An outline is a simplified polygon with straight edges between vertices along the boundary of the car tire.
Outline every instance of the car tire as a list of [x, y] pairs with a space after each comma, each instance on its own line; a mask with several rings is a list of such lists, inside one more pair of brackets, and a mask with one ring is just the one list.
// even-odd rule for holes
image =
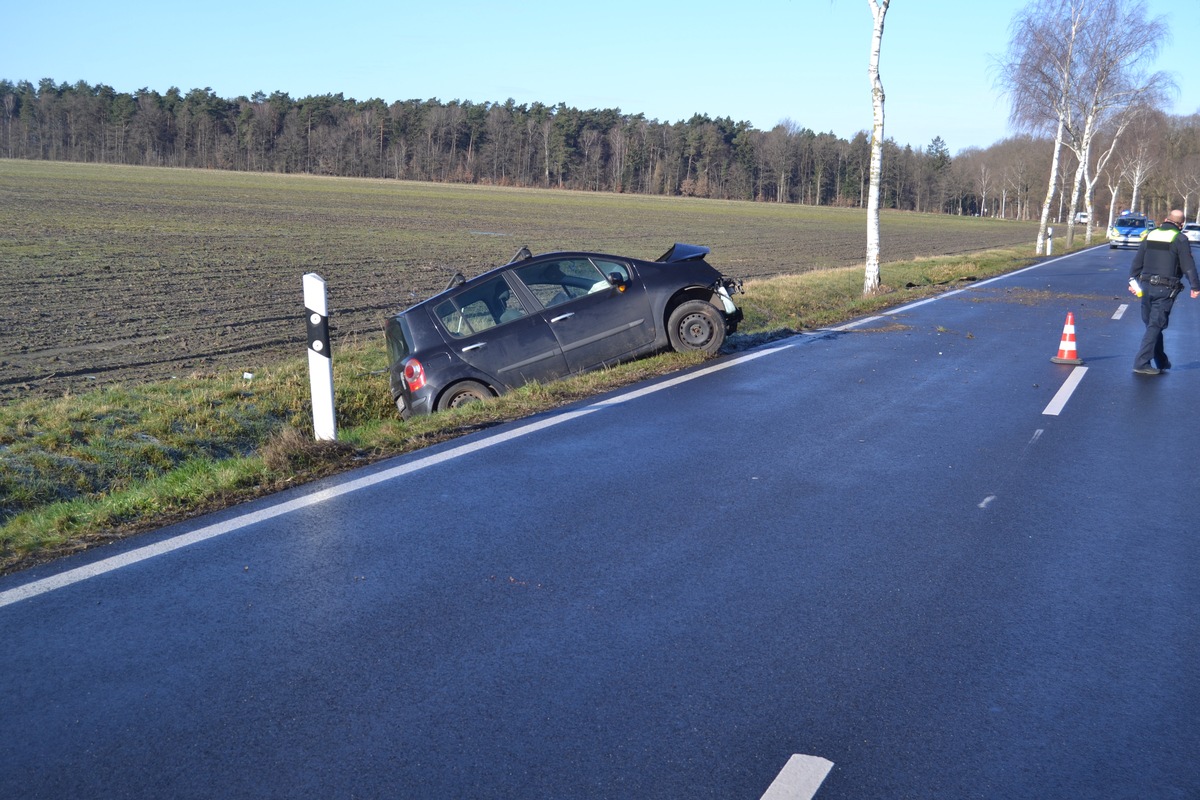
[[680, 304], [671, 314], [668, 321], [668, 334], [671, 347], [678, 352], [703, 352], [710, 355], [718, 352], [725, 339], [725, 322], [721, 313], [710, 303], [700, 300], [692, 300]]
[[437, 402], [437, 410], [442, 411], [463, 406], [471, 403], [483, 401], [493, 396], [491, 392], [484, 384], [471, 380], [465, 380], [451, 386], [440, 396]]

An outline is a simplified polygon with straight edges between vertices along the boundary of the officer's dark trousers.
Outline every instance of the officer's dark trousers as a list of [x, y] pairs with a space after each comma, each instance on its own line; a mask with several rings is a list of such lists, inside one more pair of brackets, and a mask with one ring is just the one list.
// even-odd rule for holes
[[1168, 360], [1163, 348], [1163, 332], [1168, 326], [1169, 318], [1175, 297], [1170, 287], [1144, 284], [1144, 292], [1141, 309], [1142, 319], [1146, 327], [1140, 348], [1134, 362], [1134, 369], [1148, 367], [1152, 358], [1161, 369]]

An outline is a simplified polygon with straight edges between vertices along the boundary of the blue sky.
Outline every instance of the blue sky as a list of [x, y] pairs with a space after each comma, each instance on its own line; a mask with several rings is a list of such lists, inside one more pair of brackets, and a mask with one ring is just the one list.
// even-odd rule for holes
[[[211, 0], [202, 4], [146, 2], [84, 3], [66, 0], [47, 7], [23, 2], [6, 11], [6, 39], [0, 49], [0, 78], [11, 80], [104, 83], [120, 91], [208, 88], [225, 98], [279, 90], [294, 97], [337, 92], [358, 99], [425, 99], [565, 104], [579, 108], [615, 108], [671, 123], [698, 113], [744, 120], [764, 130], [787, 118], [802, 126], [848, 138], [872, 124], [867, 69], [872, 21], [867, 0], [757, 0], [740, 4], [711, 1], [572, 3], [525, 0], [520, 4], [397, 0], [335, 4], [297, 0], [286, 4]], [[887, 97], [886, 136], [921, 149], [940, 135], [953, 153], [970, 146], [985, 147], [1010, 135], [1007, 100], [995, 87], [995, 61], [1007, 48], [1010, 22], [1025, 0], [894, 0], [888, 13], [880, 67]], [[1147, 0], [1150, 17], [1175, 11], [1175, 39], [1159, 56], [1155, 69], [1172, 73], [1181, 90], [1169, 112], [1182, 115], [1200, 111], [1200, 85], [1194, 80], [1194, 47], [1185, 34], [1195, 24], [1187, 3]]]

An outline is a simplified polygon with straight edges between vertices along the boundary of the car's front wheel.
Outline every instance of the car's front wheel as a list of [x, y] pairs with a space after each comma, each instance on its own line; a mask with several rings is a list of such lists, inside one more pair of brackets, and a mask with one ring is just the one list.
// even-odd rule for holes
[[698, 351], [710, 354], [717, 353], [725, 340], [725, 324], [721, 313], [711, 304], [701, 300], [692, 300], [683, 303], [671, 313], [668, 323], [668, 333], [671, 347], [678, 352], [693, 352]]
[[455, 408], [492, 397], [490, 390], [484, 384], [471, 380], [467, 380], [455, 384], [443, 393], [437, 403], [437, 410], [441, 411]]

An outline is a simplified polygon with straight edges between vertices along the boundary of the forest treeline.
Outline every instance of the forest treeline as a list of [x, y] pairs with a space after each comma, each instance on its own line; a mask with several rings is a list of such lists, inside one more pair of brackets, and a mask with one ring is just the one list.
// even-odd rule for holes
[[[730, 119], [699, 114], [686, 121], [667, 123], [614, 109], [582, 110], [560, 105], [428, 100], [358, 101], [338, 93], [294, 99], [282, 91], [224, 100], [209, 89], [121, 92], [103, 84], [71, 83], [0, 80], [0, 155], [15, 158], [489, 184], [859, 207], [866, 201], [869, 175], [869, 140], [865, 130], [848, 140], [785, 121], [767, 131]], [[920, 148], [884, 141], [883, 208], [1030, 219], [1045, 193], [1051, 142], [1042, 138], [1018, 137], [1003, 140], [984, 151], [970, 148], [953, 157], [940, 137]]]
[[[282, 91], [224, 100], [209, 89], [119, 92], [106, 85], [68, 84], [45, 79], [39, 83], [0, 81], [0, 153], [9, 158], [39, 159], [473, 183], [849, 206], [862, 205], [869, 175], [869, 146], [865, 130], [848, 140], [785, 122], [766, 132], [732, 119], [699, 116], [669, 124], [613, 109], [584, 110], [558, 105], [425, 100], [360, 101], [337, 94], [294, 99]], [[885, 142], [884, 206], [891, 208], [975, 212], [972, 199], [944, 184], [952, 158], [941, 139], [917, 149]]]

